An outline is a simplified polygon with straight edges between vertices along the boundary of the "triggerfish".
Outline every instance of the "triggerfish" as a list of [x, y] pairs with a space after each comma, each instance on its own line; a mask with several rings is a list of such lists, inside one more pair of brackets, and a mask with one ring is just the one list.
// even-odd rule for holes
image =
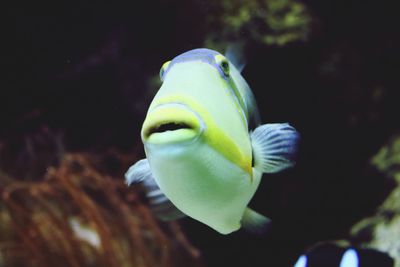
[[140, 160], [130, 167], [125, 176], [127, 184], [142, 182], [147, 190], [147, 195], [152, 209], [159, 218], [166, 220], [173, 220], [186, 215], [209, 226], [222, 234], [228, 234], [239, 229], [242, 225], [246, 228], [256, 231], [261, 230], [269, 223], [269, 219], [247, 207], [258, 187], [263, 173], [275, 173], [293, 166], [300, 136], [297, 131], [287, 123], [260, 124], [259, 115], [255, 100], [249, 86], [240, 73], [242, 66], [235, 64], [236, 59], [208, 49], [195, 49], [184, 53], [163, 64], [160, 73], [162, 85], [151, 103], [142, 127], [141, 136], [147, 158]]

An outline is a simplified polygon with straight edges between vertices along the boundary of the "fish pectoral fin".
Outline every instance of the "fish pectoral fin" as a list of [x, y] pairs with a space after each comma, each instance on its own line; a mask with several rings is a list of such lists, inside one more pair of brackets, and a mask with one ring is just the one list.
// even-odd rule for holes
[[295, 129], [287, 123], [274, 123], [272, 124], [265, 124], [258, 127], [251, 133], [251, 138], [254, 157], [254, 167], [259, 169], [264, 173], [275, 173], [291, 167], [295, 165], [300, 135]]
[[165, 221], [169, 221], [178, 219], [187, 216], [173, 205], [173, 204], [160, 189], [153, 176], [147, 159], [142, 159], [137, 162], [129, 168], [125, 175], [125, 180], [127, 185], [130, 185], [134, 183], [139, 183], [143, 186], [146, 193], [146, 198], [148, 199], [151, 211], [159, 219]]
[[249, 208], [246, 208], [241, 221], [241, 225], [249, 232], [255, 234], [265, 234], [268, 230], [270, 228], [271, 224], [272, 223], [270, 219], [264, 216]]
[[147, 179], [153, 179], [150, 167], [147, 159], [141, 159], [131, 166], [125, 174], [125, 183], [129, 186], [132, 184], [142, 182]]

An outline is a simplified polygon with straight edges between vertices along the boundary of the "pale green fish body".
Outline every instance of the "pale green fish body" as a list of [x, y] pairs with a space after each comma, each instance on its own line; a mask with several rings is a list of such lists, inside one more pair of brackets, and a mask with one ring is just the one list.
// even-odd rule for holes
[[[251, 228], [266, 223], [267, 219], [246, 207], [258, 188], [263, 172], [275, 172], [294, 164], [290, 158], [295, 151], [295, 147], [298, 137], [297, 132], [290, 126], [286, 124], [273, 124], [259, 127], [251, 134], [249, 130], [249, 123], [258, 124], [258, 113], [253, 96], [246, 82], [234, 65], [219, 53], [206, 49], [196, 49], [185, 53], [164, 64], [160, 73], [163, 83], [150, 105], [141, 133], [147, 158], [133, 165], [126, 175], [128, 183], [139, 181], [147, 182], [148, 195], [154, 210], [161, 218], [172, 219], [180, 217], [183, 213], [209, 226], [222, 234], [227, 234], [239, 229], [242, 223], [248, 222]], [[288, 156], [277, 155], [277, 151], [272, 147], [273, 154], [263, 151], [270, 141], [279, 148], [278, 154], [287, 154]], [[276, 137], [268, 139], [267, 135]], [[180, 211], [170, 211], [176, 209]]]

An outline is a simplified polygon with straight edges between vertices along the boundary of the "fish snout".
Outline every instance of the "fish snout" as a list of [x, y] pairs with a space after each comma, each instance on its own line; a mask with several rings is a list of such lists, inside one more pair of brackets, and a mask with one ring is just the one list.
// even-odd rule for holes
[[176, 143], [193, 140], [200, 135], [203, 129], [203, 123], [199, 115], [183, 104], [172, 103], [170, 104], [163, 104], [156, 107], [149, 112], [143, 124], [141, 135], [143, 142], [155, 144], [167, 144]]

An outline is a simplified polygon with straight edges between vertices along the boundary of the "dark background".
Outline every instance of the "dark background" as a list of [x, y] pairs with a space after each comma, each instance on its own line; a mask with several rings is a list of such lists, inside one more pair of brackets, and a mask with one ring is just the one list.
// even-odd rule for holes
[[[209, 44], [224, 50], [230, 42], [243, 42], [248, 63], [243, 73], [253, 90], [259, 106], [263, 122], [291, 122], [303, 136], [298, 164], [294, 169], [282, 174], [265, 176], [260, 189], [250, 205], [273, 219], [273, 226], [267, 237], [254, 236], [242, 231], [226, 236], [219, 235], [209, 228], [189, 219], [183, 219], [183, 226], [192, 242], [200, 248], [209, 266], [285, 266], [296, 259], [305, 247], [321, 240], [346, 238], [349, 227], [364, 216], [371, 214], [391, 187], [370, 165], [369, 161], [382, 145], [399, 130], [398, 108], [400, 79], [398, 11], [390, 1], [302, 1], [309, 22], [305, 27], [276, 29], [267, 23], [251, 20], [235, 30], [222, 20], [230, 11], [226, 6], [208, 1], [170, 1], [156, 0], [125, 4], [109, 4], [63, 1], [48, 5], [20, 4], [5, 7], [5, 30], [1, 35], [3, 55], [1, 59], [2, 70], [0, 130], [3, 149], [1, 165], [6, 171], [18, 173], [20, 179], [27, 179], [17, 151], [27, 137], [45, 131], [61, 134], [67, 151], [94, 151], [101, 153], [111, 147], [129, 153], [140, 145], [140, 130], [147, 107], [159, 85], [157, 75], [162, 64], [180, 53]], [[281, 44], [263, 42], [254, 33], [277, 36], [290, 31], [302, 31], [304, 36]], [[234, 1], [239, 6], [245, 6], [258, 1]], [[291, 1], [274, 1], [290, 5]], [[137, 157], [145, 155], [141, 149]]]

